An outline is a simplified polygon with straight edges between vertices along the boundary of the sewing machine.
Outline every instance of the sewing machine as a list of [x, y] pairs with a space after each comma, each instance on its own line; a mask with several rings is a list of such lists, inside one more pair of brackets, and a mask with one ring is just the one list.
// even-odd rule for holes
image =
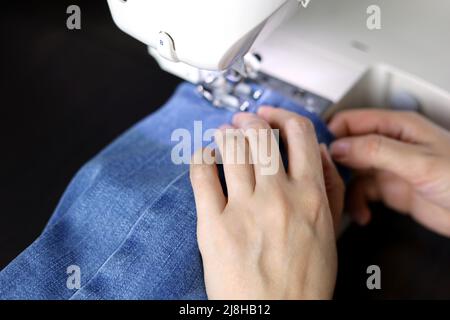
[[450, 74], [449, 70], [450, 42], [446, 40], [450, 31], [450, 2], [443, 0], [404, 0], [400, 1], [374, 0], [342, 0], [338, 1], [320, 0], [303, 1], [297, 0], [160, 0], [146, 1], [128, 0], [108, 0], [113, 19], [122, 30], [144, 43], [163, 69], [198, 85], [198, 91], [216, 107], [246, 110], [248, 99], [258, 99], [261, 93], [252, 89], [251, 82], [274, 88], [325, 118], [342, 108], [375, 107], [419, 111], [442, 125], [450, 127]]

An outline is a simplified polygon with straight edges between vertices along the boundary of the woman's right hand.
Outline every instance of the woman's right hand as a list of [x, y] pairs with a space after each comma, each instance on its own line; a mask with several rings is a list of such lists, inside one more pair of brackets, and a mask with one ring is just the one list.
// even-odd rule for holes
[[403, 213], [411, 215], [417, 222], [434, 231], [446, 236], [450, 236], [450, 133], [415, 113], [374, 110], [358, 110], [339, 113], [331, 120], [329, 127], [339, 139], [331, 145], [331, 153], [334, 160], [356, 170], [356, 179], [348, 190], [348, 210], [355, 220], [361, 224], [366, 224], [370, 221], [371, 215], [366, 201], [382, 201], [389, 207]]

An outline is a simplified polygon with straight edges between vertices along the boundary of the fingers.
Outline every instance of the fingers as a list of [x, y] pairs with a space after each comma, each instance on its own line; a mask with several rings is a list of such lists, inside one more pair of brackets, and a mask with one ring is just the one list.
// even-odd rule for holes
[[224, 209], [226, 204], [226, 201], [219, 178], [216, 164], [209, 161], [205, 161], [205, 156], [208, 152], [211, 153], [212, 151], [208, 149], [199, 149], [193, 156], [191, 161], [190, 176], [195, 198], [198, 220], [198, 225], [214, 221]]
[[339, 138], [350, 136], [355, 136], [371, 134], [380, 134], [395, 139], [407, 142], [422, 143], [432, 143], [435, 139], [435, 129], [438, 127], [416, 113], [410, 112], [405, 112], [381, 110], [367, 110], [356, 110], [346, 111], [336, 114], [329, 123], [329, 129]]
[[320, 180], [323, 180], [322, 167], [320, 153], [314, 127], [309, 119], [300, 116], [291, 112], [285, 110], [268, 107], [263, 107], [258, 110], [258, 115], [265, 119], [268, 123], [274, 127], [279, 128], [287, 146], [289, 163], [288, 172], [289, 176], [295, 179], [298, 179], [307, 174], [317, 175]]
[[330, 151], [334, 160], [353, 169], [373, 169], [384, 170], [397, 175], [411, 183], [419, 183], [427, 174], [430, 170], [430, 166], [432, 158], [424, 152], [422, 147], [397, 141], [380, 135], [366, 135], [366, 136], [347, 138], [343, 138], [334, 142], [331, 146]]
[[[367, 225], [371, 220], [371, 212], [368, 205], [369, 200], [369, 191], [371, 183], [369, 179], [365, 178], [360, 178], [353, 181], [350, 184], [347, 189], [347, 194], [346, 209], [351, 218], [358, 224], [362, 226]], [[374, 198], [371, 199], [375, 200]]]
[[352, 219], [361, 225], [365, 225], [369, 223], [371, 219], [371, 214], [367, 203], [371, 202], [382, 201], [388, 207], [400, 213], [407, 213], [411, 212], [411, 205], [414, 192], [409, 184], [396, 175], [383, 171], [371, 171], [367, 172], [359, 173], [356, 179], [353, 180], [348, 189], [347, 193], [348, 197], [347, 206], [347, 210]]
[[440, 206], [428, 201], [421, 197], [416, 197], [413, 209], [411, 213], [414, 220], [415, 220], [427, 228], [441, 235], [446, 237], [450, 237], [450, 210], [443, 208]]
[[248, 142], [241, 130], [228, 126], [216, 131], [215, 140], [221, 154], [228, 194], [229, 198], [232, 199], [239, 196], [251, 194], [254, 190], [255, 184], [255, 177], [253, 168], [251, 164], [251, 159]]
[[338, 235], [341, 218], [342, 213], [344, 205], [344, 196], [345, 188], [344, 183], [341, 178], [338, 172], [336, 167], [333, 162], [325, 145], [321, 144], [320, 147], [324, 174], [326, 191], [327, 191], [328, 200], [333, 219], [335, 232]]
[[281, 158], [278, 142], [269, 124], [261, 118], [253, 114], [247, 113], [239, 113], [233, 117], [233, 125], [241, 129], [241, 131], [247, 139], [250, 151], [256, 184], [263, 183], [272, 183], [278, 178], [284, 178], [285, 174]]

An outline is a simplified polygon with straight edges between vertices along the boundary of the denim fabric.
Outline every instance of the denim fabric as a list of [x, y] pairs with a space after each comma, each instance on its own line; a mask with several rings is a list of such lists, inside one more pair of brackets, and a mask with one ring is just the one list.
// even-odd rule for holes
[[[203, 121], [203, 129], [215, 128], [231, 121], [233, 113], [227, 110], [214, 108], [195, 91], [195, 87], [189, 84], [182, 84], [171, 99], [158, 111], [140, 122], [97, 155], [80, 170], [69, 185], [41, 236], [0, 273], [0, 299], [206, 299], [201, 260], [196, 241], [196, 219], [195, 204], [189, 179], [189, 169], [187, 165], [174, 165], [171, 159], [172, 142], [171, 137], [173, 129], [184, 128], [193, 131], [194, 121], [199, 120]], [[263, 96], [250, 108], [254, 113], [261, 104], [279, 106], [309, 117], [314, 123], [319, 141], [329, 144], [333, 138], [319, 118], [275, 92], [266, 90]], [[66, 268], [71, 265], [78, 265], [81, 271], [81, 288], [77, 290], [68, 290]]]

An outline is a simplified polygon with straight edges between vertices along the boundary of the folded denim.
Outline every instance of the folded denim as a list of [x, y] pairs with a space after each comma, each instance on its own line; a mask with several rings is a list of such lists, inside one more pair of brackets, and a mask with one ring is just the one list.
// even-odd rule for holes
[[[193, 85], [184, 83], [160, 110], [144, 119], [103, 150], [80, 170], [69, 185], [41, 236], [4, 269], [0, 273], [0, 299], [206, 299], [202, 265], [196, 239], [196, 219], [195, 204], [189, 179], [189, 165], [175, 165], [171, 159], [171, 151], [175, 142], [171, 141], [171, 135], [174, 129], [184, 128], [193, 133], [195, 121], [201, 121], [204, 130], [218, 127], [231, 121], [234, 112], [224, 109], [214, 108], [197, 93]], [[254, 113], [261, 104], [281, 107], [308, 117], [314, 124], [319, 142], [329, 144], [334, 138], [320, 118], [275, 92], [266, 89], [264, 94], [250, 110]], [[81, 289], [69, 290], [66, 284], [68, 277], [67, 268], [72, 265], [80, 266], [81, 275]]]

